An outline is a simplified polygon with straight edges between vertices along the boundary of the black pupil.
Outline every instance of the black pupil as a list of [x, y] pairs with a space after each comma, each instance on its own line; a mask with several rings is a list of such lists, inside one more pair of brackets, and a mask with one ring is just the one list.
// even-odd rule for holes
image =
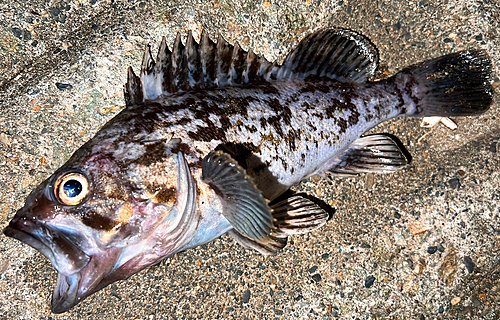
[[64, 191], [67, 196], [71, 198], [77, 196], [81, 193], [82, 189], [82, 186], [80, 182], [76, 180], [68, 180], [68, 181], [64, 183], [63, 188]]

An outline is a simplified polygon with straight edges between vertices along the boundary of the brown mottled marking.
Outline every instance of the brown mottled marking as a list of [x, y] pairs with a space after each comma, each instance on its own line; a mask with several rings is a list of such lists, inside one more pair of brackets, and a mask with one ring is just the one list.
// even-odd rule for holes
[[284, 135], [282, 128], [281, 119], [281, 118], [278, 114], [278, 116], [269, 116], [267, 120], [267, 123], [271, 125], [275, 130], [277, 134], [279, 137], [283, 137]]
[[339, 100], [334, 100], [332, 105], [328, 106], [325, 111], [326, 111], [326, 116], [329, 118], [334, 118], [341, 112], [343, 105]]
[[317, 129], [317, 128], [314, 124], [309, 121], [307, 121], [306, 124], [312, 129], [316, 131]]
[[266, 129], [267, 127], [267, 121], [263, 116], [261, 119], [260, 117], [259, 123], [260, 121], [260, 125], [262, 129]]
[[300, 137], [299, 133], [295, 130], [290, 129], [285, 139], [288, 143], [290, 150], [295, 151], [296, 151], [296, 141], [300, 139]]
[[178, 125], [184, 125], [192, 122], [192, 120], [188, 118], [182, 118], [175, 123]]
[[220, 150], [230, 155], [233, 159], [237, 161], [239, 165], [245, 169], [247, 169], [247, 161], [252, 154], [256, 154], [260, 152], [260, 148], [251, 143], [225, 143], [217, 146], [215, 150]]
[[143, 155], [135, 161], [132, 162], [142, 165], [147, 167], [155, 163], [163, 162], [166, 157], [165, 141], [157, 141], [159, 142], [148, 143], [144, 145], [145, 151]]
[[247, 126], [246, 128], [249, 132], [254, 133], [256, 133], [258, 130], [255, 125], [253, 125], [250, 127]]
[[259, 87], [261, 88], [263, 94], [267, 94], [274, 95], [274, 94], [279, 95], [280, 93], [278, 89], [271, 84], [267, 83]]
[[165, 188], [160, 188], [160, 190], [156, 193], [155, 197], [156, 201], [167, 205], [172, 205], [175, 203], [176, 197], [176, 188], [172, 186], [171, 187]]
[[272, 99], [267, 100], [267, 104], [274, 112], [278, 113], [284, 110], [281, 104], [278, 99], [274, 98], [270, 98]]
[[349, 123], [351, 126], [356, 124], [358, 123], [360, 114], [355, 105], [351, 103], [347, 103], [346, 101], [347, 108], [351, 111], [351, 114], [348, 119]]
[[201, 127], [196, 131], [192, 131], [188, 132], [189, 137], [194, 140], [201, 141], [209, 142], [213, 140], [226, 141], [226, 136], [225, 131], [221, 128], [215, 126], [211, 120], [205, 119], [207, 127]]
[[101, 215], [95, 212], [90, 211], [83, 214], [78, 215], [83, 223], [93, 229], [98, 230], [103, 230], [108, 231], [112, 229], [117, 225], [120, 223], [120, 222]]
[[346, 132], [347, 128], [347, 122], [346, 120], [342, 118], [338, 118], [337, 120], [337, 124], [338, 124], [340, 128], [339, 133], [342, 134]]
[[306, 83], [299, 91], [300, 94], [307, 93], [312, 93], [316, 91], [316, 87], [310, 83]]

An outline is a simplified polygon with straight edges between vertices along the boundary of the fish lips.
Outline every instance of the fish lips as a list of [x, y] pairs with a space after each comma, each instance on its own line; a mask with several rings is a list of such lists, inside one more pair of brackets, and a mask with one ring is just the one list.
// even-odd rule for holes
[[29, 245], [43, 254], [48, 259], [49, 259], [58, 272], [66, 274], [72, 274], [79, 271], [87, 265], [90, 258], [81, 250], [66, 238], [46, 225], [35, 220], [30, 219], [27, 217], [15, 217], [4, 230], [4, 234]]
[[86, 297], [95, 292], [97, 287], [101, 281], [113, 268], [121, 249], [109, 250], [89, 256], [80, 249], [69, 239], [60, 232], [52, 229], [45, 223], [35, 218], [25, 216], [17, 214], [3, 231], [5, 235], [16, 239], [34, 248], [44, 255], [52, 264], [58, 272], [57, 282], [53, 293], [51, 310], [55, 313], [62, 313], [67, 311]]

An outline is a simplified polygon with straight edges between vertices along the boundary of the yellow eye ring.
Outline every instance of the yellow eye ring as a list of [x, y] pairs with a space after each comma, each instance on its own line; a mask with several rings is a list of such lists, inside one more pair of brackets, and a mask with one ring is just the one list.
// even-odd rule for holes
[[55, 184], [54, 193], [58, 201], [62, 204], [70, 206], [74, 206], [78, 204], [85, 199], [89, 192], [89, 184], [88, 180], [86, 176], [80, 173], [75, 172], [71, 172], [59, 177]]

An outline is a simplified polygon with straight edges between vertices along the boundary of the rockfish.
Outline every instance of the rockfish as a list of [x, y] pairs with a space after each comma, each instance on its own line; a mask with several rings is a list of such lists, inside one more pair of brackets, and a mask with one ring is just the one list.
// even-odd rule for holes
[[390, 78], [377, 81], [371, 80], [377, 67], [377, 50], [368, 39], [350, 30], [330, 29], [315, 32], [305, 37], [280, 65], [229, 44], [220, 36], [215, 44], [204, 31], [198, 44], [190, 32], [184, 45], [179, 34], [170, 52], [163, 38], [155, 63], [148, 46], [145, 52], [139, 77], [129, 67], [125, 93], [126, 108], [112, 119], [90, 140], [74, 153], [68, 161], [29, 195], [23, 208], [18, 211], [3, 232], [39, 250], [51, 262], [59, 274], [52, 299], [52, 312], [65, 312], [93, 293], [116, 281], [125, 279], [173, 254], [212, 241], [228, 231], [239, 244], [266, 254], [276, 253], [286, 245], [288, 236], [312, 231], [325, 224], [329, 217], [328, 211], [308, 196], [287, 192], [291, 186], [310, 176], [327, 172], [336, 175], [353, 175], [367, 172], [382, 173], [398, 171], [410, 162], [411, 156], [396, 137], [387, 134], [361, 135], [378, 124], [393, 117], [466, 116], [484, 113], [492, 103], [493, 91], [490, 82], [491, 63], [485, 51], [473, 49], [459, 52], [408, 67]]

